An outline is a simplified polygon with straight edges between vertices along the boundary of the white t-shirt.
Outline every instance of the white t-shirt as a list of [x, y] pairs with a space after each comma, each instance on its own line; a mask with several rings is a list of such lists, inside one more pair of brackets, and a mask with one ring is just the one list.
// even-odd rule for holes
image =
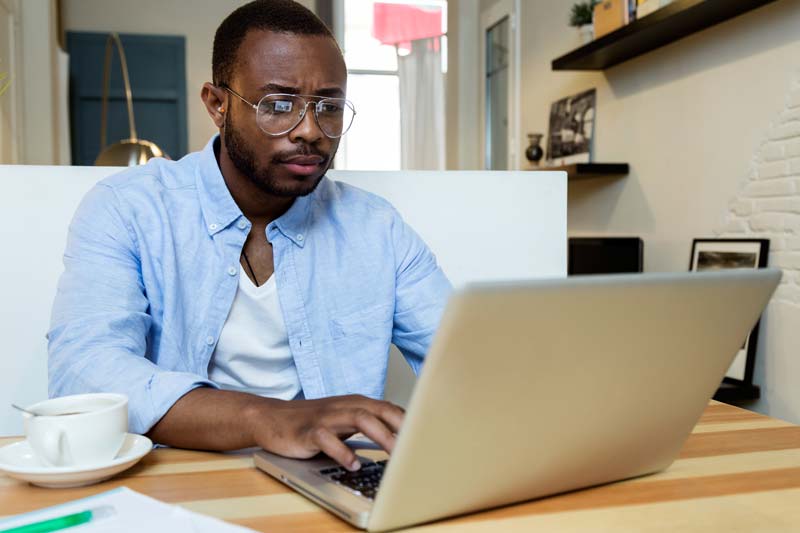
[[262, 286], [256, 287], [240, 266], [239, 283], [235, 297], [209, 365], [209, 379], [219, 385], [222, 389], [246, 392], [262, 396], [287, 400], [295, 399], [301, 392], [301, 385], [289, 345], [288, 336], [281, 309], [274, 274]]

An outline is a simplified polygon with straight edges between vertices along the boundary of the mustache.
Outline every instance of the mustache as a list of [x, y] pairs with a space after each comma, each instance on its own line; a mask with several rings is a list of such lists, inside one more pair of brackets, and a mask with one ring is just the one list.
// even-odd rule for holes
[[326, 164], [330, 158], [330, 153], [319, 150], [309, 145], [299, 145], [296, 150], [286, 151], [282, 151], [275, 154], [272, 159], [273, 162], [278, 163], [285, 161], [293, 157], [300, 156], [306, 157], [311, 156], [316, 156], [322, 158]]

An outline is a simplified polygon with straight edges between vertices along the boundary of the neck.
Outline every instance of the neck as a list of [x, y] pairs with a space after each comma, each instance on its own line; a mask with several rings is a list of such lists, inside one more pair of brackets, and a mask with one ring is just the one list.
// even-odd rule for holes
[[219, 149], [215, 153], [220, 169], [227, 187], [234, 200], [246, 218], [258, 226], [265, 226], [282, 215], [291, 207], [295, 199], [290, 197], [281, 197], [269, 194], [255, 184], [237, 168], [228, 155], [223, 143], [219, 142]]

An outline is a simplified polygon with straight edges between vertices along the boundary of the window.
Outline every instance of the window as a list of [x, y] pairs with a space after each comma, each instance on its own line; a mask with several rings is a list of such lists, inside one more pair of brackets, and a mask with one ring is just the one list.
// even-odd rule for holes
[[339, 6], [342, 10], [343, 32], [338, 32], [344, 43], [344, 53], [348, 71], [348, 97], [355, 105], [357, 114], [353, 126], [343, 138], [336, 159], [335, 168], [354, 170], [399, 170], [401, 166], [401, 130], [400, 81], [398, 67], [398, 54], [403, 55], [406, 49], [404, 43], [382, 44], [388, 40], [387, 34], [402, 35], [419, 29], [421, 25], [415, 22], [410, 29], [402, 17], [388, 16], [387, 6], [412, 6], [422, 8], [437, 16], [438, 34], [443, 34], [442, 24], [446, 19], [446, 0], [400, 0], [389, 2], [381, 2], [373, 0], [340, 0]]

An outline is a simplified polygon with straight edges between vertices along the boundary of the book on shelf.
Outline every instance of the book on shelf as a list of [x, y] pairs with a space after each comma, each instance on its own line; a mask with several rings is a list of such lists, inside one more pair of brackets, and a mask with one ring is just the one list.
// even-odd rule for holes
[[636, 9], [636, 17], [641, 18], [646, 16], [669, 4], [673, 0], [638, 0], [639, 2]]
[[627, 11], [626, 15], [627, 15], [625, 23], [627, 24], [636, 20], [637, 16], [637, 4], [638, 0], [627, 0]]
[[618, 29], [626, 24], [629, 17], [628, 5], [628, 0], [603, 0], [595, 6], [593, 19], [595, 39], [601, 37]]

